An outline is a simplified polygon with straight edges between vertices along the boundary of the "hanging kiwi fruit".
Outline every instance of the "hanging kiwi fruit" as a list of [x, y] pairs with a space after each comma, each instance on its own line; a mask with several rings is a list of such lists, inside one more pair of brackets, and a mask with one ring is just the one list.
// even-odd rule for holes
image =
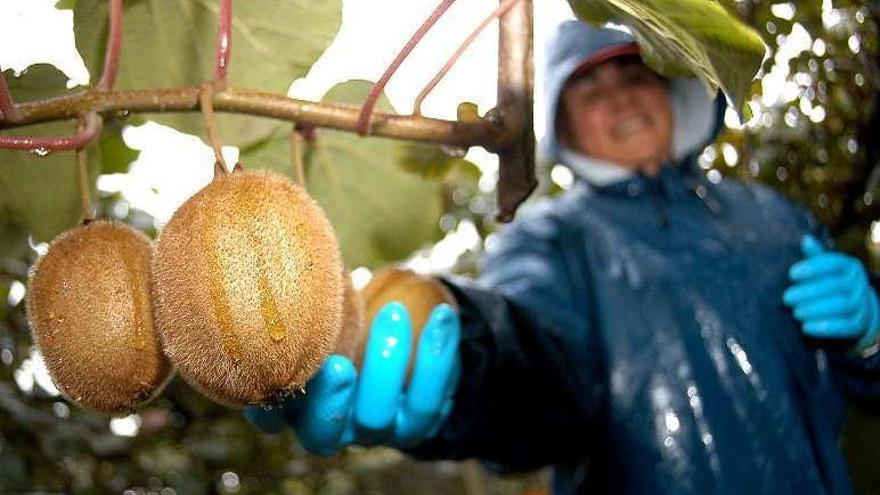
[[153, 247], [147, 236], [127, 225], [98, 220], [86, 223], [63, 233], [53, 240], [45, 254], [37, 262], [30, 278], [26, 304], [28, 317], [34, 338], [54, 383], [68, 400], [82, 407], [113, 415], [129, 414], [135, 407], [156, 396], [171, 375], [171, 367], [162, 353], [154, 328], [150, 299], [150, 263]]
[[186, 381], [213, 400], [233, 406], [273, 402], [302, 389], [337, 344], [343, 318], [343, 269], [335, 234], [322, 209], [303, 189], [279, 175], [267, 172], [240, 171], [219, 175], [178, 209], [160, 235], [152, 264], [154, 313], [164, 351]]
[[348, 357], [357, 367], [361, 363], [368, 332], [365, 322], [365, 305], [360, 293], [353, 287], [350, 274], [346, 269], [342, 275], [344, 289], [343, 310], [343, 319], [336, 347], [334, 352]]
[[[410, 317], [413, 333], [412, 339], [413, 345], [407, 375], [407, 379], [411, 374], [419, 339], [430, 314], [437, 305], [444, 303], [456, 306], [454, 297], [447, 287], [434, 278], [418, 274], [410, 270], [394, 267], [388, 267], [377, 271], [366, 286], [361, 290], [360, 295], [364, 305], [364, 322], [369, 326], [381, 308], [390, 302], [397, 301], [405, 306]], [[364, 344], [362, 339], [360, 346], [361, 353], [354, 358], [355, 366], [360, 367]], [[364, 340], [367, 332], [362, 332]]]

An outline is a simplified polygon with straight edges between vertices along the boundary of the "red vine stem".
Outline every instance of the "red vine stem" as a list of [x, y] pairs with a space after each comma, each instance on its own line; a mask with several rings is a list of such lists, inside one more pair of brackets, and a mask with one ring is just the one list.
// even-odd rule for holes
[[445, 76], [471, 44], [488, 25], [494, 20], [501, 17], [515, 5], [519, 0], [505, 0], [478, 25], [462, 43], [432, 80], [427, 84], [414, 101], [413, 110], [413, 115], [421, 115], [421, 107], [424, 100], [428, 95]]
[[123, 0], [110, 0], [109, 23], [109, 33], [105, 57], [105, 63], [101, 78], [96, 87], [99, 91], [108, 91], [112, 89], [118, 74], [123, 27]]
[[434, 26], [441, 16], [445, 13], [455, 0], [442, 0], [431, 14], [413, 35], [382, 76], [373, 86], [369, 94], [362, 107], [357, 124], [357, 131], [361, 136], [368, 135], [370, 128], [370, 118], [377, 102], [386, 84], [402, 63], [429, 30]]
[[74, 135], [62, 137], [18, 136], [8, 136], [0, 135], [0, 149], [28, 150], [40, 154], [46, 154], [53, 151], [75, 150], [83, 147], [100, 133], [102, 121], [99, 115], [91, 113], [85, 116], [85, 127]]
[[231, 44], [232, 0], [219, 0], [220, 8], [218, 16], [218, 30], [216, 50], [216, 59], [214, 75], [214, 89], [218, 92], [225, 90], [227, 83], [227, 77], [231, 54]]
[[16, 113], [14, 102], [10, 93], [3, 74], [2, 67], [0, 67], [0, 113], [4, 120], [10, 120], [14, 118]]

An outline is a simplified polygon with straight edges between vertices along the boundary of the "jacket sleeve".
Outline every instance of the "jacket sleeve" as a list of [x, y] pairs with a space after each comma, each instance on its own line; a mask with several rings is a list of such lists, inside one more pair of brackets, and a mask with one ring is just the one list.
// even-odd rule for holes
[[444, 280], [458, 300], [462, 322], [461, 358], [462, 376], [451, 413], [436, 436], [406, 452], [420, 459], [449, 459], [478, 458], [494, 470], [507, 472], [534, 469], [560, 460], [584, 457], [605, 389], [601, 372], [602, 362], [595, 337], [590, 334], [589, 295], [577, 281], [583, 274], [575, 259], [568, 257], [551, 227], [521, 217], [501, 238], [496, 249], [484, 258], [483, 276], [480, 284], [457, 280]]
[[[875, 408], [880, 408], [880, 343], [860, 352], [852, 349], [832, 349], [828, 350], [829, 363], [835, 382], [842, 388], [849, 398], [864, 405], [869, 405]], [[871, 284], [876, 293], [880, 294], [880, 278], [872, 275]]]

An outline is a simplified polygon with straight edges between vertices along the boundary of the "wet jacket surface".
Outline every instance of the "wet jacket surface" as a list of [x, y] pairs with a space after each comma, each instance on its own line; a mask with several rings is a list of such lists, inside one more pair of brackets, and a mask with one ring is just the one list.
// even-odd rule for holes
[[[789, 266], [801, 258], [799, 243], [805, 233], [823, 234], [809, 215], [766, 187], [729, 180], [710, 182], [695, 164], [694, 155], [703, 146], [693, 143], [656, 177], [632, 175], [602, 183], [581, 180], [561, 196], [525, 208], [484, 257], [480, 282], [447, 279], [459, 303], [463, 331], [461, 349], [463, 372], [453, 411], [435, 438], [407, 451], [419, 458], [477, 458], [502, 471], [519, 471], [554, 465], [554, 493], [705, 494], [709, 493], [840, 494], [851, 492], [847, 470], [837, 444], [846, 409], [845, 399], [880, 396], [880, 354], [867, 357], [851, 354], [847, 346], [807, 341], [782, 301]], [[678, 112], [676, 126], [681, 126], [687, 112]]]

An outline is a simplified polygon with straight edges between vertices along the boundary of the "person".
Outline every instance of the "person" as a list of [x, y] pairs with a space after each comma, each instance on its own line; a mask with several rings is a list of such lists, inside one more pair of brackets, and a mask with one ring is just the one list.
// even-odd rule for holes
[[754, 493], [843, 494], [853, 490], [837, 442], [848, 399], [857, 400], [880, 396], [880, 313], [875, 285], [858, 261], [829, 247], [828, 236], [809, 214], [762, 185], [729, 180], [709, 181], [694, 160], [719, 131], [724, 99], [711, 97], [697, 79], [662, 78], [642, 64], [634, 38], [626, 32], [569, 21], [561, 25], [548, 45], [547, 135], [541, 145], [547, 156], [570, 167], [578, 180], [569, 191], [525, 208], [484, 257], [480, 280], [442, 279], [455, 295], [456, 309], [442, 304], [434, 312], [418, 344], [412, 380], [403, 387], [411, 343], [406, 309], [392, 302], [375, 318], [361, 371], [340, 355], [331, 357], [302, 396], [270, 412], [254, 407], [245, 414], [266, 431], [292, 425], [300, 441], [311, 451], [329, 455], [348, 443], [393, 445], [420, 459], [478, 459], [503, 473], [553, 466], [554, 493]]

